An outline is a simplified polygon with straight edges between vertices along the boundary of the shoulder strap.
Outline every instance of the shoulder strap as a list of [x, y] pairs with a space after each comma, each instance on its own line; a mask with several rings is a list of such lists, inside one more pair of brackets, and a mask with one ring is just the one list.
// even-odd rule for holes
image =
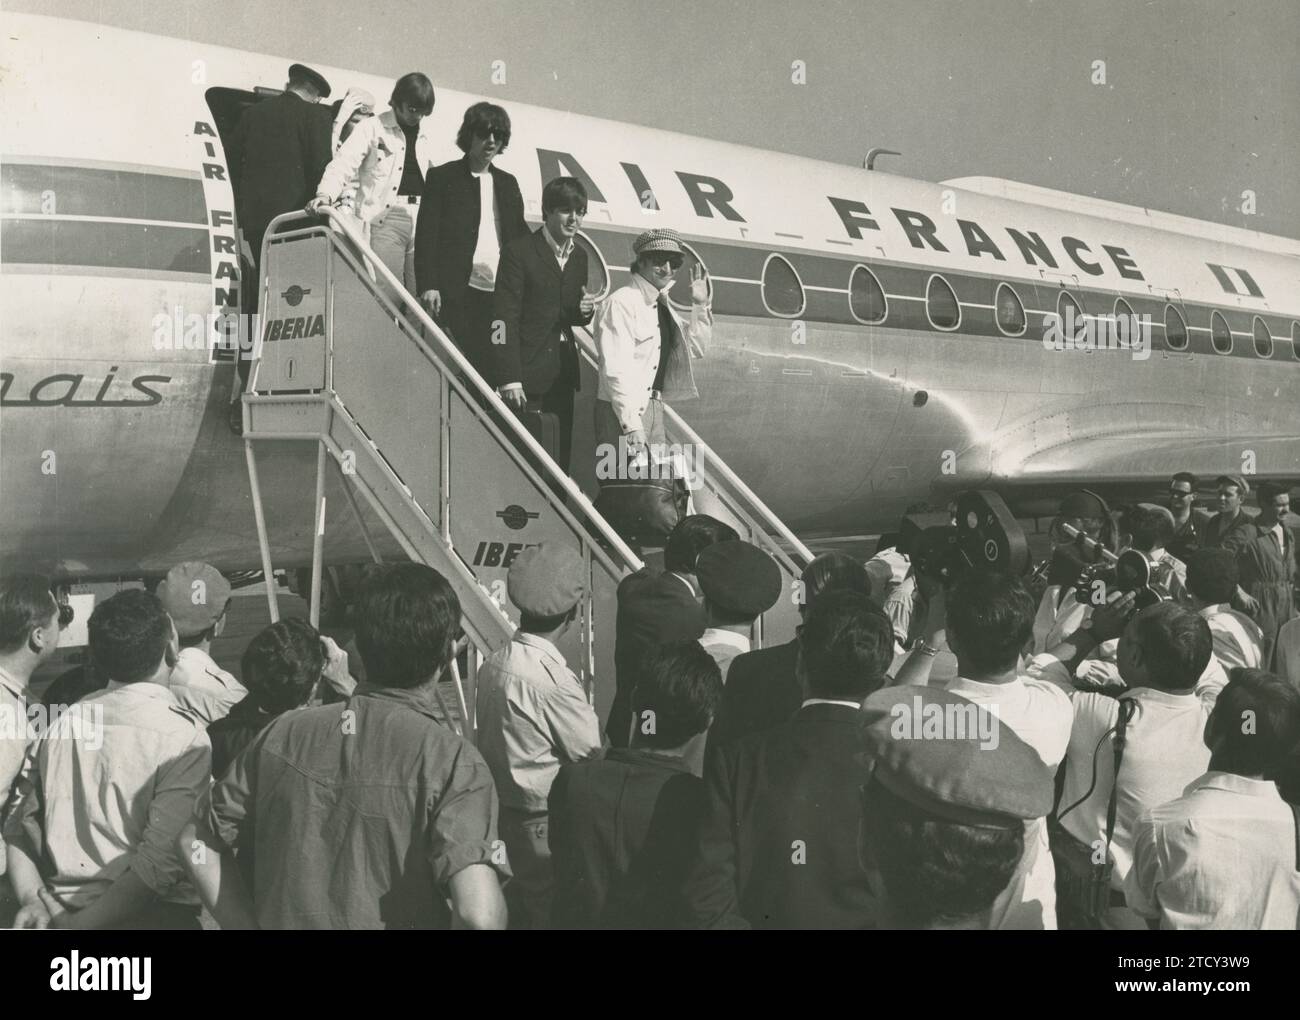
[[1112, 840], [1117, 811], [1118, 778], [1126, 744], [1128, 724], [1136, 708], [1136, 703], [1132, 698], [1118, 700], [1119, 717], [1116, 725], [1113, 744], [1114, 752], [1114, 781], [1108, 802], [1106, 828], [1106, 849], [1108, 854]]

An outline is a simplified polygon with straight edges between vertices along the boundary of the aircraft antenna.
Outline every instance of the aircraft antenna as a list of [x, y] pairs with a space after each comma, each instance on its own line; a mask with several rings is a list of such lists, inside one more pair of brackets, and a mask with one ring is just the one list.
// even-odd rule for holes
[[883, 155], [902, 155], [897, 151], [878, 147], [870, 150], [864, 159], [863, 165], [866, 170], [870, 171], [875, 169], [874, 162], [877, 157]]

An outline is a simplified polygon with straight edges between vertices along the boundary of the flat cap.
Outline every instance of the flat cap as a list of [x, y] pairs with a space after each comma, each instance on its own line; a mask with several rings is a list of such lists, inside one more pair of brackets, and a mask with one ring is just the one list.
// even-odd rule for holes
[[680, 234], [675, 230], [668, 228], [658, 228], [643, 232], [635, 240], [633, 244], [633, 251], [635, 256], [650, 252], [667, 252], [684, 256], [685, 252]]
[[1238, 494], [1243, 497], [1250, 493], [1250, 486], [1242, 476], [1238, 475], [1220, 475], [1215, 480], [1216, 487], [1225, 484], [1237, 486]]
[[1062, 517], [1091, 517], [1100, 518], [1106, 516], [1106, 508], [1102, 500], [1094, 493], [1087, 491], [1081, 491], [1070, 494], [1062, 501], [1059, 512]]
[[201, 561], [186, 561], [174, 566], [159, 585], [155, 594], [173, 620], [178, 634], [183, 637], [199, 634], [213, 625], [225, 610], [231, 594], [231, 585], [213, 566]]
[[873, 768], [873, 777], [895, 795], [939, 817], [964, 825], [983, 828], [1010, 828], [1047, 815], [1053, 807], [1054, 779], [1035, 751], [998, 720], [996, 713], [946, 690], [931, 687], [897, 686], [877, 690], [862, 705], [865, 751], [858, 759]]
[[582, 557], [577, 550], [560, 542], [548, 541], [523, 549], [511, 564], [507, 577], [507, 593], [512, 603], [522, 611], [534, 616], [556, 616], [568, 612], [584, 595], [586, 587]]
[[712, 605], [738, 615], [757, 617], [772, 607], [781, 595], [782, 585], [780, 570], [773, 558], [753, 544], [740, 540], [727, 540], [706, 547], [697, 557], [696, 572], [702, 592]]
[[306, 82], [311, 84], [322, 98], [329, 98], [331, 91], [330, 84], [321, 74], [310, 67], [296, 62], [290, 66], [288, 76], [289, 83], [300, 82]]

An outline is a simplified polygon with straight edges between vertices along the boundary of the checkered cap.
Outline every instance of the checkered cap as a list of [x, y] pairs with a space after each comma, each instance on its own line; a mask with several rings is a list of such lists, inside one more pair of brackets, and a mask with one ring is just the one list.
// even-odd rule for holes
[[637, 237], [633, 245], [634, 255], [638, 257], [646, 252], [667, 252], [680, 255], [685, 255], [680, 234], [676, 231], [668, 228], [659, 228], [644, 232]]

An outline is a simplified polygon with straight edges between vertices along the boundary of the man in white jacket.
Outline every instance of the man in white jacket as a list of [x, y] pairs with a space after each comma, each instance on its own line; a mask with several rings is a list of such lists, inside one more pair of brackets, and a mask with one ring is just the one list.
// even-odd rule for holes
[[435, 164], [433, 138], [423, 130], [422, 119], [431, 113], [435, 102], [433, 85], [425, 75], [415, 72], [398, 78], [390, 100], [391, 110], [362, 121], [353, 130], [323, 174], [318, 190], [308, 210], [314, 212], [338, 202], [352, 179], [359, 179], [355, 213], [361, 221], [363, 232], [376, 255], [411, 292], [415, 291], [414, 256], [414, 236], [421, 192], [428, 169]]

